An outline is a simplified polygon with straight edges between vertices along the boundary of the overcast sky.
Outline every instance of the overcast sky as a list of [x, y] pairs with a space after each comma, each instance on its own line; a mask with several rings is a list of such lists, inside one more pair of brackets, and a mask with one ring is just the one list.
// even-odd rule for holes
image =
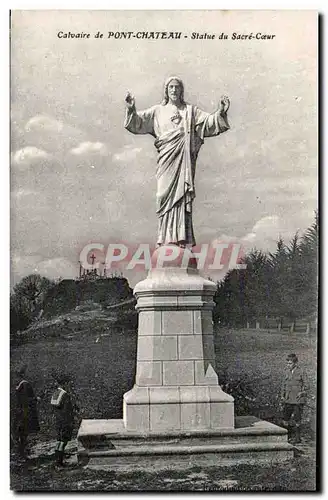
[[[225, 11], [177, 11], [123, 12], [111, 11], [15, 11], [12, 16], [11, 89], [12, 164], [11, 185], [12, 282], [33, 271], [49, 277], [75, 277], [78, 273], [79, 254], [86, 243], [154, 243], [156, 239], [155, 175], [156, 153], [151, 136], [135, 136], [123, 129], [125, 92], [129, 90], [135, 95], [137, 108], [142, 109], [162, 101], [164, 79], [173, 74], [180, 76], [185, 84], [185, 99], [206, 111], [214, 111], [222, 94], [227, 94], [231, 100], [229, 115], [231, 130], [219, 137], [206, 139], [199, 156], [196, 173], [196, 199], [194, 205], [194, 226], [197, 242], [237, 240], [247, 247], [273, 251], [279, 235], [288, 241], [298, 229], [302, 233], [313, 221], [317, 200], [317, 41], [316, 14], [304, 11]], [[115, 40], [107, 38], [107, 31], [183, 31], [182, 40]], [[277, 35], [274, 40], [190, 40], [191, 32], [208, 33], [264, 33]], [[58, 31], [91, 34], [91, 39], [58, 39]], [[126, 272], [132, 286], [144, 275]], [[104, 33], [104, 39], [92, 38], [98, 30]]]

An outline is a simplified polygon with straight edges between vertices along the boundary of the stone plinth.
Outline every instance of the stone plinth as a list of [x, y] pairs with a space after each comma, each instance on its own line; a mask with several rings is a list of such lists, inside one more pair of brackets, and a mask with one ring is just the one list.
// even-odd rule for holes
[[127, 431], [122, 420], [83, 420], [78, 435], [78, 458], [81, 465], [98, 468], [123, 471], [148, 470], [156, 471], [165, 468], [183, 469], [196, 466], [222, 466], [245, 463], [250, 464], [281, 462], [292, 458], [294, 447], [287, 442], [287, 431], [273, 424], [255, 418], [256, 417], [236, 417], [236, 424], [234, 429], [211, 430], [177, 431], [153, 431], [146, 434], [139, 431]]
[[166, 262], [163, 254], [172, 252], [172, 247], [166, 246], [157, 250], [152, 257], [153, 268], [149, 273], [147, 279], [137, 284], [134, 290], [136, 296], [139, 318], [136, 381], [133, 389], [124, 395], [123, 412], [123, 420], [127, 430], [144, 432], [181, 430], [185, 431], [200, 429], [206, 430], [230, 429], [234, 428], [234, 411], [233, 398], [220, 388], [215, 368], [215, 358], [213, 334], [212, 311], [214, 305], [213, 296], [216, 290], [216, 284], [201, 277], [198, 272], [193, 254], [189, 249], [180, 249], [177, 258], [173, 261]]
[[[214, 283], [201, 277], [198, 272], [191, 251], [185, 250], [190, 262], [184, 263], [182, 250], [174, 262], [164, 262], [161, 269], [155, 267], [144, 281], [137, 284], [134, 291], [136, 296], [139, 315], [137, 365], [135, 386], [123, 396], [123, 420], [83, 420], [78, 433], [79, 448], [78, 453], [79, 463], [93, 467], [126, 470], [173, 467], [177, 469], [192, 466], [216, 466], [239, 463], [279, 462], [293, 458], [293, 447], [287, 442], [287, 431], [272, 424], [252, 417], [235, 417], [233, 398], [222, 391], [215, 369], [215, 360], [212, 317], [213, 298], [216, 288]], [[154, 265], [159, 255], [158, 250], [153, 257]], [[170, 247], [161, 247], [161, 251], [170, 251]]]

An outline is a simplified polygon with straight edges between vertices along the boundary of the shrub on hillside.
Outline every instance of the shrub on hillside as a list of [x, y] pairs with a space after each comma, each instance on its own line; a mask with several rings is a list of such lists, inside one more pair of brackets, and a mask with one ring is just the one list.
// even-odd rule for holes
[[97, 309], [99, 310], [103, 308], [102, 307], [99, 303], [94, 302], [90, 300], [87, 300], [83, 302], [75, 307], [75, 310], [80, 312], [91, 311]]

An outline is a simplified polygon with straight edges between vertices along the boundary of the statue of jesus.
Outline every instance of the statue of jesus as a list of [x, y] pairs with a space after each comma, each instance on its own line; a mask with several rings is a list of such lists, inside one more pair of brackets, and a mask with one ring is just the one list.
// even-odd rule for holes
[[230, 101], [226, 96], [221, 97], [219, 109], [211, 114], [203, 111], [194, 105], [187, 104], [184, 99], [184, 85], [180, 78], [172, 76], [165, 82], [164, 91], [164, 99], [162, 103], [141, 111], [136, 111], [135, 98], [129, 93], [125, 97], [126, 109], [125, 129], [135, 134], [149, 134], [156, 138], [154, 144], [158, 152], [156, 176], [157, 180], [157, 205], [158, 229], [157, 246], [165, 244], [175, 244], [182, 247], [196, 245], [192, 221], [192, 206], [195, 195], [194, 179], [197, 156], [205, 138], [219, 135], [230, 128], [227, 118]]

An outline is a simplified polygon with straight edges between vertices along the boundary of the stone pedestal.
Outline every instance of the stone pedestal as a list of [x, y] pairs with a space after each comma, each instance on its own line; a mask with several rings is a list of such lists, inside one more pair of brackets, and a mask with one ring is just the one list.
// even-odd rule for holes
[[[213, 296], [216, 290], [216, 284], [201, 277], [198, 272], [192, 253], [186, 248], [175, 261], [163, 262], [163, 268], [154, 267], [150, 272], [147, 279], [137, 284], [134, 291], [136, 296], [139, 315], [136, 382], [132, 390], [124, 395], [123, 420], [127, 430], [136, 431], [209, 430], [230, 429], [234, 428], [234, 411], [233, 398], [220, 388], [215, 370], [215, 359], [213, 335], [212, 310], [214, 305]], [[169, 246], [160, 248], [153, 256], [153, 266], [157, 265], [156, 259], [160, 252], [171, 251]]]
[[279, 462], [292, 458], [294, 449], [287, 441], [287, 431], [272, 424], [250, 417], [234, 417], [234, 405], [233, 398], [221, 390], [215, 368], [215, 360], [212, 317], [213, 301], [216, 284], [199, 276], [193, 255], [189, 250], [181, 251], [174, 262], [163, 259], [162, 267], [157, 266], [161, 251], [169, 254], [171, 246], [158, 249], [153, 256], [152, 268], [147, 278], [135, 287], [139, 317], [136, 379], [133, 388], [123, 396], [123, 420], [83, 420], [78, 433], [78, 462], [93, 467], [127, 470], [174, 467], [174, 468], [204, 465], [216, 466], [239, 463]]

